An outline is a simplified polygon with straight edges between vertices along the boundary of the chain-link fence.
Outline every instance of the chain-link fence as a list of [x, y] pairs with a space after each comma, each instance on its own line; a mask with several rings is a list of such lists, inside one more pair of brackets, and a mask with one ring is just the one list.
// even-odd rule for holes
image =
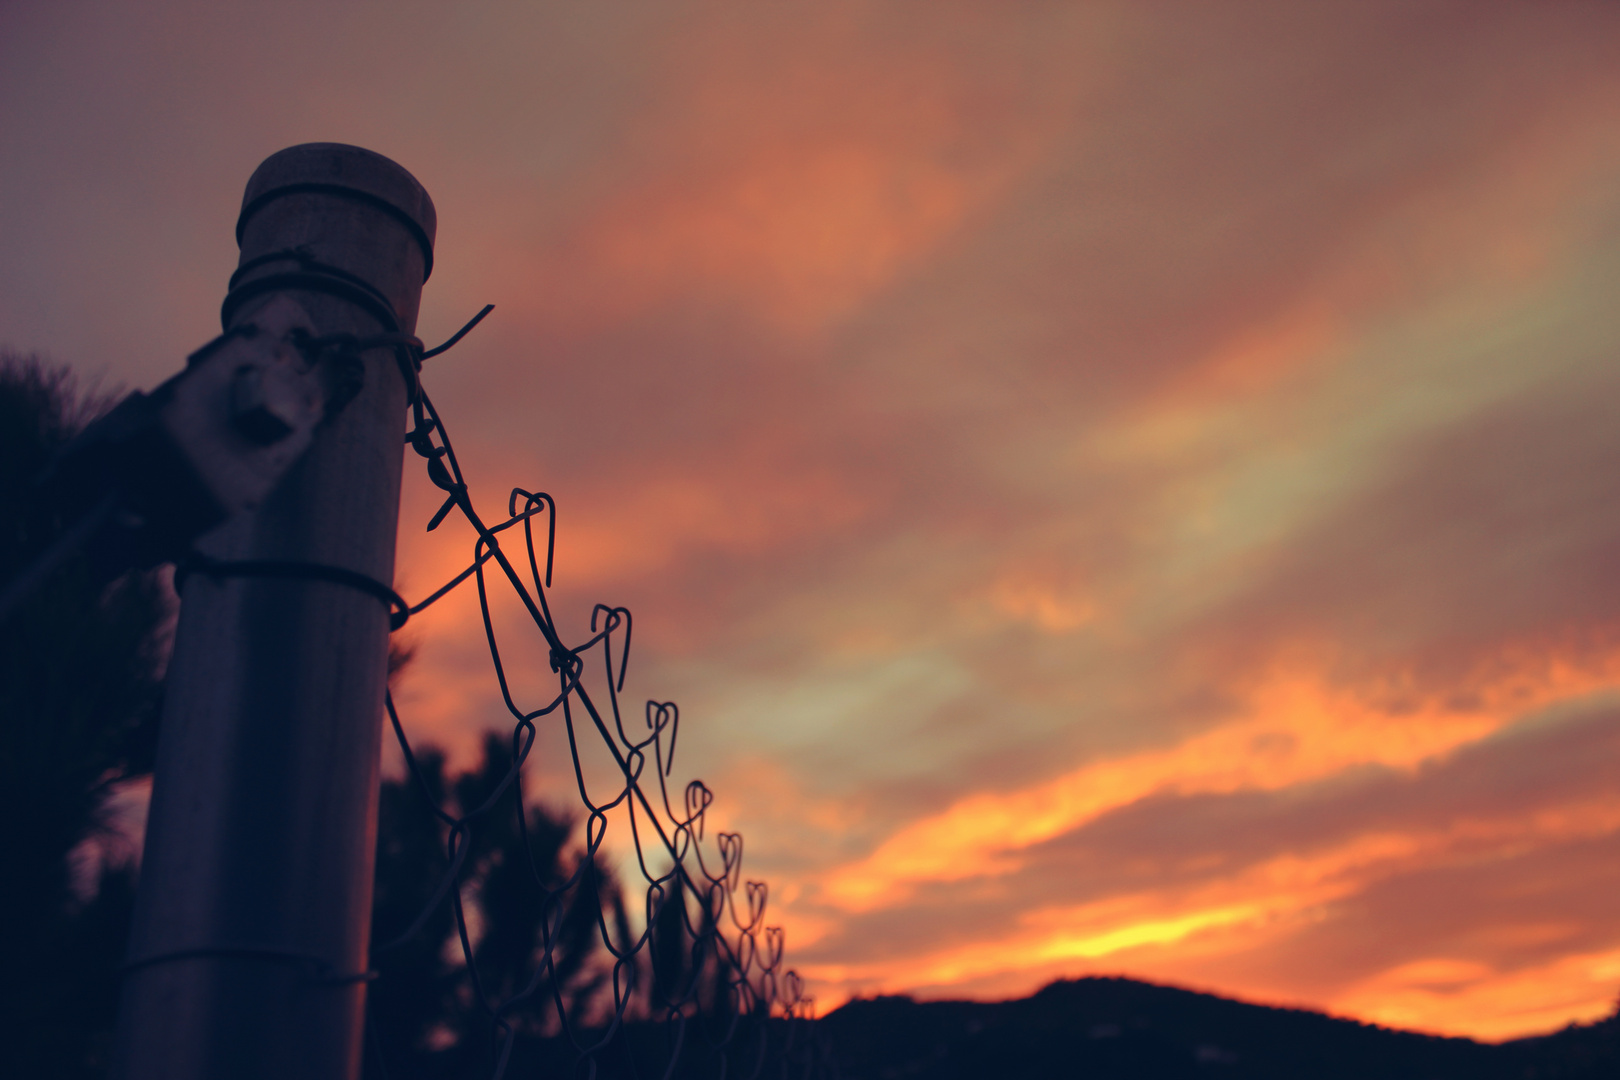
[[[447, 937], [460, 957], [446, 976], [468, 1012], [484, 1018], [491, 1075], [790, 1077], [825, 1077], [837, 1073], [814, 1023], [814, 1004], [797, 973], [785, 967], [783, 930], [766, 924], [768, 885], [742, 878], [743, 837], [704, 828], [713, 793], [699, 780], [679, 786], [671, 779], [681, 716], [675, 703], [650, 701], [627, 722], [622, 697], [633, 629], [628, 609], [598, 604], [590, 615], [591, 637], [572, 647], [560, 637], [548, 603], [556, 525], [556, 507], [550, 495], [513, 488], [504, 520], [488, 525], [475, 509], [444, 423], [418, 382], [408, 440], [446, 500], [426, 526], [431, 531], [457, 511], [477, 534], [469, 567], [395, 621], [396, 626], [472, 578], [497, 684], [513, 722], [509, 747], [490, 755], [499, 764], [483, 784], [446, 792], [438, 760], [419, 761], [391, 694], [386, 709], [414, 788], [442, 846], [442, 872], [407, 925], [371, 946], [376, 977], [368, 1026], [367, 1071], [383, 1077], [402, 1048], [388, 1046], [391, 958], [436, 951]], [[523, 771], [540, 723], [559, 724], [565, 733], [583, 819], [583, 850], [571, 865], [556, 858], [568, 830], [525, 799]], [[502, 580], [521, 603], [548, 652], [557, 692], [542, 703], [517, 701], [491, 613], [491, 590]], [[504, 888], [529, 914], [495, 936], [470, 906], [467, 890]], [[605, 864], [610, 821], [621, 823], [613, 842], [639, 880], [621, 885]], [[615, 778], [612, 790], [594, 793], [587, 782], [591, 752], [606, 753]], [[494, 843], [488, 837], [505, 838], [499, 884], [479, 853]], [[639, 911], [627, 910], [625, 893], [640, 893]]]

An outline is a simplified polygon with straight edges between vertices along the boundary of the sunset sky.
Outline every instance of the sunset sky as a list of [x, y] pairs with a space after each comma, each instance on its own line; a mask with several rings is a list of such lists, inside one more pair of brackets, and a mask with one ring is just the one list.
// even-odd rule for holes
[[[425, 374], [490, 517], [514, 484], [551, 491], [560, 503], [555, 611], [576, 641], [599, 599], [636, 613], [628, 695], [681, 703], [677, 778], [700, 776], [718, 793], [712, 820], [747, 835], [746, 877], [765, 877], [795, 965], [827, 1008], [855, 994], [1016, 997], [1058, 976], [1114, 973], [1428, 1030], [1498, 1039], [1608, 1014], [1620, 988], [1620, 5], [1600, 2], [1074, 3], [89, 3], [0, 1], [0, 346], [45, 354], [111, 386], [151, 388], [217, 331], [243, 184], [263, 157], [294, 142], [340, 140], [383, 152], [414, 172], [438, 204], [439, 240], [419, 333], [432, 344], [491, 301], [492, 319]], [[506, 722], [468, 589], [406, 628], [419, 653], [399, 696], [411, 730], [471, 762], [481, 730]], [[414, 600], [466, 564], [470, 533], [421, 530], [439, 499], [409, 460], [396, 585]], [[552, 679], [516, 604], [496, 609], [534, 696]], [[556, 806], [572, 800], [562, 742], [551, 727], [539, 742], [533, 783]]]

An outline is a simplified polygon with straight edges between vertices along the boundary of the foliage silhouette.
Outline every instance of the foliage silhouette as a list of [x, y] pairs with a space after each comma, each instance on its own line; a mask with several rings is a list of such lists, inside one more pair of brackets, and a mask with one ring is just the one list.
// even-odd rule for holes
[[[66, 1077], [95, 1076], [105, 1069], [135, 880], [129, 853], [120, 851], [109, 799], [120, 785], [150, 773], [155, 746], [160, 682], [173, 606], [165, 580], [155, 572], [134, 572], [105, 585], [82, 556], [60, 569], [0, 627], [0, 819], [7, 822], [0, 845], [0, 924], [6, 927], [0, 958], [0, 1075]], [[68, 372], [30, 357], [0, 354], [0, 582], [10, 581], [89, 507], [60, 506], [37, 481], [59, 449], [110, 404], [109, 399], [82, 392]], [[89, 858], [75, 881], [73, 853]]]
[[[495, 1044], [494, 1024], [477, 1003], [479, 989], [490, 1001], [530, 992], [501, 1018], [516, 1028], [530, 1058], [537, 1054], [556, 1065], [570, 1064], [573, 1056], [559, 1037], [564, 1021], [589, 1024], [598, 1017], [610, 966], [601, 939], [604, 925], [619, 944], [632, 937], [620, 890], [610, 870], [569, 845], [576, 832], [572, 819], [534, 806], [520, 822], [515, 785], [507, 790], [471, 834], [462, 874], [473, 946], [474, 972], [460, 962], [453, 897], [441, 901], [415, 936], [399, 940], [430, 901], [448, 865], [446, 824], [436, 816], [413, 778], [382, 783], [372, 935], [374, 980], [369, 997], [366, 1076], [393, 1078], [462, 1075], [489, 1067]], [[513, 763], [510, 745], [492, 733], [484, 741], [482, 762], [469, 772], [447, 780], [443, 753], [428, 748], [417, 752], [419, 771], [432, 799], [461, 808], [480, 806], [497, 788]], [[549, 940], [551, 962], [542, 961]]]

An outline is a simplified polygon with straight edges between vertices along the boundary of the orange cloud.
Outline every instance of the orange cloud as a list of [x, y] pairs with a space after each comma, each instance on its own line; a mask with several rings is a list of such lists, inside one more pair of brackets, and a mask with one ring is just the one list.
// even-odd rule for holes
[[859, 863], [839, 868], [825, 879], [823, 894], [828, 902], [850, 912], [902, 904], [916, 884], [1007, 873], [1019, 865], [1018, 851], [1080, 827], [1110, 811], [1158, 793], [1184, 795], [1276, 790], [1323, 779], [1357, 766], [1376, 765], [1408, 771], [1494, 733], [1537, 706], [1612, 685], [1610, 672], [1556, 665], [1550, 670], [1515, 671], [1462, 704], [1434, 700], [1390, 710], [1354, 692], [1332, 686], [1311, 671], [1280, 671], [1258, 685], [1232, 720], [1179, 744], [1089, 764], [1024, 791], [971, 794], [940, 813], [904, 826]]
[[595, 585], [612, 581], [623, 582], [663, 568], [683, 554], [694, 551], [718, 551], [732, 554], [757, 553], [784, 540], [815, 535], [849, 525], [867, 510], [866, 501], [833, 472], [813, 467], [795, 469], [797, 476], [744, 451], [744, 459], [705, 473], [655, 472], [614, 493], [614, 498], [579, 510], [558, 529], [558, 565], [572, 583]]
[[1391, 1026], [1492, 1039], [1507, 1039], [1546, 1031], [1565, 1024], [1598, 1020], [1612, 1012], [1616, 984], [1620, 982], [1620, 953], [1620, 949], [1563, 956], [1523, 970], [1501, 970], [1473, 959], [1442, 957], [1419, 959], [1378, 974], [1335, 1000], [1332, 1007], [1344, 1013]]
[[1035, 576], [1019, 574], [1007, 574], [997, 579], [990, 588], [989, 597], [991, 605], [1002, 614], [1016, 620], [1028, 622], [1051, 634], [1065, 634], [1093, 622], [1098, 616], [1098, 606], [1089, 599], [1058, 588]]
[[959, 222], [975, 198], [967, 178], [888, 146], [838, 144], [775, 148], [729, 174], [710, 178], [694, 190], [652, 190], [636, 193], [608, 211], [587, 244], [597, 272], [623, 297], [636, 296], [643, 305], [663, 296], [723, 287], [749, 309], [796, 330], [812, 330], [847, 312], [890, 280], [903, 261], [914, 258]]
[[[1239, 874], [1225, 875], [1191, 888], [1127, 894], [1079, 905], [1045, 907], [1024, 911], [1007, 932], [993, 933], [964, 944], [910, 956], [851, 963], [816, 963], [807, 972], [832, 987], [860, 986], [864, 990], [927, 986], [936, 988], [1013, 973], [1071, 974], [1102, 959], [1133, 970], [1173, 970], [1195, 956], [1222, 956], [1254, 949], [1260, 940], [1281, 938], [1382, 879], [1421, 868], [1486, 859], [1502, 859], [1542, 846], [1620, 832], [1620, 795], [1605, 798], [1525, 816], [1506, 805], [1493, 819], [1463, 819], [1435, 829], [1415, 823], [1408, 832], [1366, 832], [1323, 851], [1270, 857]], [[1440, 985], [1435, 962], [1405, 963], [1356, 985], [1327, 1003], [1335, 1009], [1388, 1023], [1447, 1032], [1507, 1037], [1549, 1026], [1549, 1017], [1569, 1014], [1572, 1002], [1586, 1019], [1603, 1014], [1613, 991], [1604, 981], [1620, 971], [1613, 952], [1597, 957], [1577, 957], [1551, 965], [1551, 969], [1503, 980], [1482, 964], [1451, 962], [1446, 971], [1463, 970], [1453, 981], [1472, 990], [1467, 996]], [[1523, 934], [1558, 937], [1569, 927], [1522, 927]], [[1530, 993], [1541, 983], [1561, 987], [1551, 996]], [[1276, 998], [1270, 988], [1254, 987], [1257, 996]], [[1586, 974], [1573, 982], [1564, 976], [1577, 969]]]

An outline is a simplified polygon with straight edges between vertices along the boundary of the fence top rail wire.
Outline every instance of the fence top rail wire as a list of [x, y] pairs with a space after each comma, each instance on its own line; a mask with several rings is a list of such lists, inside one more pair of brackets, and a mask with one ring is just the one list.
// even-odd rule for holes
[[[505, 519], [487, 524], [476, 509], [446, 426], [419, 378], [421, 361], [453, 346], [490, 312], [489, 306], [443, 345], [427, 351], [417, 342], [388, 341], [412, 375], [411, 425], [406, 441], [425, 462], [428, 478], [446, 497], [426, 526], [433, 532], [456, 510], [476, 533], [470, 565], [416, 605], [395, 604], [394, 628], [474, 579], [485, 637], [502, 700], [512, 719], [510, 766], [479, 805], [450, 809], [424, 773], [390, 693], [384, 704], [408, 772], [442, 830], [446, 867], [425, 904], [401, 934], [372, 946], [378, 959], [416, 939], [448, 902], [474, 1008], [486, 1018], [494, 1035], [492, 1080], [506, 1074], [520, 1029], [515, 1016], [544, 1003], [574, 1057], [573, 1075], [595, 1079], [602, 1056], [617, 1044], [615, 1062], [630, 1061], [629, 1075], [687, 1076], [700, 1060], [713, 1063], [713, 1075], [754, 1080], [778, 1062], [781, 1076], [827, 1076], [836, 1073], [814, 1024], [814, 1002], [797, 973], [784, 967], [784, 932], [765, 923], [769, 886], [742, 878], [742, 835], [718, 831], [712, 857], [704, 854], [705, 814], [715, 796], [700, 780], [691, 780], [672, 803], [670, 789], [681, 714], [673, 702], [646, 701], [640, 731], [627, 730], [622, 700], [633, 628], [629, 609], [597, 603], [590, 616], [590, 638], [570, 648], [559, 634], [548, 599], [555, 553], [556, 503], [547, 492], [512, 488]], [[481, 978], [463, 896], [474, 830], [511, 796], [515, 795], [519, 835], [541, 904], [538, 938], [525, 983], [503, 996]], [[567, 900], [593, 888], [613, 811], [624, 814], [645, 891], [641, 930], [635, 933], [620, 910], [611, 927], [605, 904], [594, 901], [594, 935], [611, 959], [605, 1015], [570, 1016], [557, 955]], [[560, 715], [584, 820], [584, 852], [561, 883], [549, 879], [533, 857], [522, 773], [541, 719]], [[511, 686], [491, 611], [490, 563], [522, 605], [544, 643], [558, 688], [547, 701], [520, 705]], [[635, 1022], [663, 1022], [669, 1051], [655, 1073], [637, 1067], [626, 1028]], [[613, 791], [593, 797], [585, 778], [586, 743], [606, 748], [619, 779]], [[593, 696], [585, 684], [589, 656], [599, 655], [606, 701]], [[522, 569], [502, 545], [503, 534], [522, 527]], [[655, 927], [678, 934], [681, 949], [655, 948]], [[545, 520], [543, 572], [537, 549], [535, 518]]]

